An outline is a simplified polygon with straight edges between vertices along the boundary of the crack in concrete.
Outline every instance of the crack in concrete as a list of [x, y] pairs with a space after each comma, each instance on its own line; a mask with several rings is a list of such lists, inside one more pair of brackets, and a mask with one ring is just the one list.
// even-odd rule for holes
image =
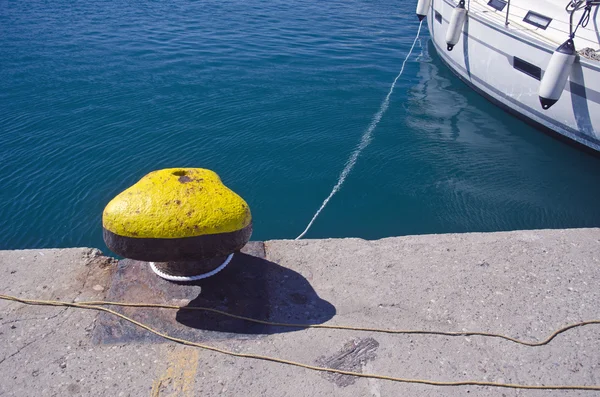
[[[23, 350], [32, 344], [39, 341], [44, 339], [54, 334], [57, 330], [61, 328], [62, 326], [68, 319], [71, 315], [72, 312], [66, 315], [63, 321], [60, 322], [54, 329], [38, 338], [35, 339], [27, 343], [21, 347], [15, 352], [4, 358], [0, 360], [0, 366], [6, 361], [20, 353]], [[51, 318], [57, 317], [61, 314], [66, 312], [70, 308], [66, 307], [60, 310], [62, 311]]]
[[[32, 344], [39, 341], [44, 339], [53, 334], [57, 331], [55, 329], [43, 335], [42, 336], [31, 341], [27, 343], [18, 349], [17, 351], [1, 360], [0, 361], [0, 365], [4, 363], [7, 360], [15, 356], [21, 352], [23, 350]], [[59, 326], [63, 324], [66, 321], [63, 321]]]
[[[15, 352], [1, 359], [0, 360], [0, 365], [1, 365], [8, 360], [16, 356], [29, 346], [54, 334], [68, 321], [71, 316], [72, 312], [69, 312], [54, 328], [54, 329], [47, 333], [26, 343], [15, 351]], [[61, 308], [59, 312], [49, 317], [35, 317], [23, 318], [7, 321], [0, 323], [0, 326], [22, 322], [36, 320], [51, 320], [61, 316], [68, 311], [68, 307]], [[89, 280], [90, 275], [94, 269], [91, 265], [91, 261], [85, 264], [88, 268], [80, 287], [71, 301], [75, 303], [83, 293]], [[94, 319], [92, 319], [92, 323], [96, 320]]]
[[83, 280], [83, 282], [74, 300], [78, 298], [82, 293], [86, 285], [90, 274], [92, 270], [92, 265], [91, 267], [90, 262], [86, 263], [86, 265], [88, 268], [88, 270]]
[[59, 313], [56, 314], [49, 317], [35, 317], [25, 318], [8, 321], [1, 323], [0, 322], [0, 326], [21, 322], [35, 320], [50, 320], [59, 316], [67, 310], [69, 308], [62, 308]]
[[15, 356], [21, 352], [24, 349], [38, 340], [39, 339], [34, 339], [34, 340], [27, 343], [12, 354], [0, 360], [0, 365], [4, 363], [7, 360]]

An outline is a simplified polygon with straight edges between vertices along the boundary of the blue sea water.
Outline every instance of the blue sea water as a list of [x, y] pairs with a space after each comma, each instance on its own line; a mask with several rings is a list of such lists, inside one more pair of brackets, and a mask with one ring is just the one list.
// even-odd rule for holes
[[[254, 214], [254, 239], [294, 238], [302, 231], [335, 184], [345, 164], [384, 99], [412, 43], [418, 26], [413, 2], [385, 0], [332, 0], [160, 1], [114, 0], [82, 1], [0, 1], [0, 249], [82, 246], [103, 248], [100, 214], [110, 199], [152, 170], [169, 167], [206, 167], [219, 173], [226, 184], [246, 199]], [[429, 46], [425, 27], [369, 146], [362, 153], [341, 190], [334, 196], [307, 234], [306, 238], [343, 237], [377, 238], [411, 234], [600, 226], [600, 160], [543, 134], [499, 110], [466, 87], [445, 68]]]

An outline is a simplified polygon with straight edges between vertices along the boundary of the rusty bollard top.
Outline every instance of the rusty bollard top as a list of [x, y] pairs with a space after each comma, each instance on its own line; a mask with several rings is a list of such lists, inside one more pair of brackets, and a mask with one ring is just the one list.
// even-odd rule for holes
[[249, 240], [252, 230], [252, 219], [249, 207], [243, 199], [224, 185], [216, 173], [207, 169], [193, 168], [174, 168], [155, 171], [145, 176], [138, 182], [115, 197], [105, 208], [102, 219], [104, 239], [109, 249], [127, 258], [149, 261], [191, 261], [222, 257], [242, 248]]

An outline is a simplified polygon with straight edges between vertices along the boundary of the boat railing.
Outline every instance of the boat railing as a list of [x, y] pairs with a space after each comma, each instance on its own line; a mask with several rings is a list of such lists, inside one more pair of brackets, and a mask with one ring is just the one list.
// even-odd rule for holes
[[507, 0], [506, 14], [505, 23], [506, 28], [509, 24], [509, 19], [510, 5], [511, 1], [509, 0]]
[[[559, 35], [549, 35], [541, 34], [545, 41], [549, 40], [559, 44], [563, 41], [558, 37], [569, 37], [576, 38], [585, 46], [597, 48], [600, 46], [600, 33], [598, 33], [596, 26], [588, 26], [588, 21], [593, 20], [594, 8], [600, 6], [600, 0], [567, 0], [565, 11], [568, 17], [564, 18], [554, 18], [551, 25], [543, 28], [553, 31]], [[514, 23], [517, 23], [516, 29], [522, 30], [524, 29], [529, 30], [534, 35], [539, 29], [530, 25], [519, 23], [531, 10], [531, 7], [523, 6], [519, 1], [505, 0], [487, 1], [489, 0], [479, 0], [483, 3], [496, 9], [497, 16], [503, 19], [505, 28], [515, 27]], [[479, 14], [481, 11], [476, 11], [471, 8], [470, 0], [468, 7], [469, 13]], [[473, 6], [479, 9], [479, 4]], [[585, 34], [578, 34], [584, 30]]]

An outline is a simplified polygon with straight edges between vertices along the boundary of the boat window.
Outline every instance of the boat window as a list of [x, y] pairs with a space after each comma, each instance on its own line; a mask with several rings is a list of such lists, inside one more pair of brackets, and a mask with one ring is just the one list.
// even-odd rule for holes
[[545, 30], [548, 26], [552, 20], [553, 19], [532, 11], [529, 11], [522, 21], [524, 21], [530, 24], [543, 29]]
[[518, 70], [538, 80], [541, 80], [541, 68], [515, 56], [513, 59], [513, 67]]
[[491, 7], [499, 11], [502, 11], [505, 7], [507, 3], [506, 1], [502, 0], [489, 0], [489, 1], [487, 4]]
[[442, 16], [439, 12], [435, 11], [435, 18], [437, 22], [442, 23]]

